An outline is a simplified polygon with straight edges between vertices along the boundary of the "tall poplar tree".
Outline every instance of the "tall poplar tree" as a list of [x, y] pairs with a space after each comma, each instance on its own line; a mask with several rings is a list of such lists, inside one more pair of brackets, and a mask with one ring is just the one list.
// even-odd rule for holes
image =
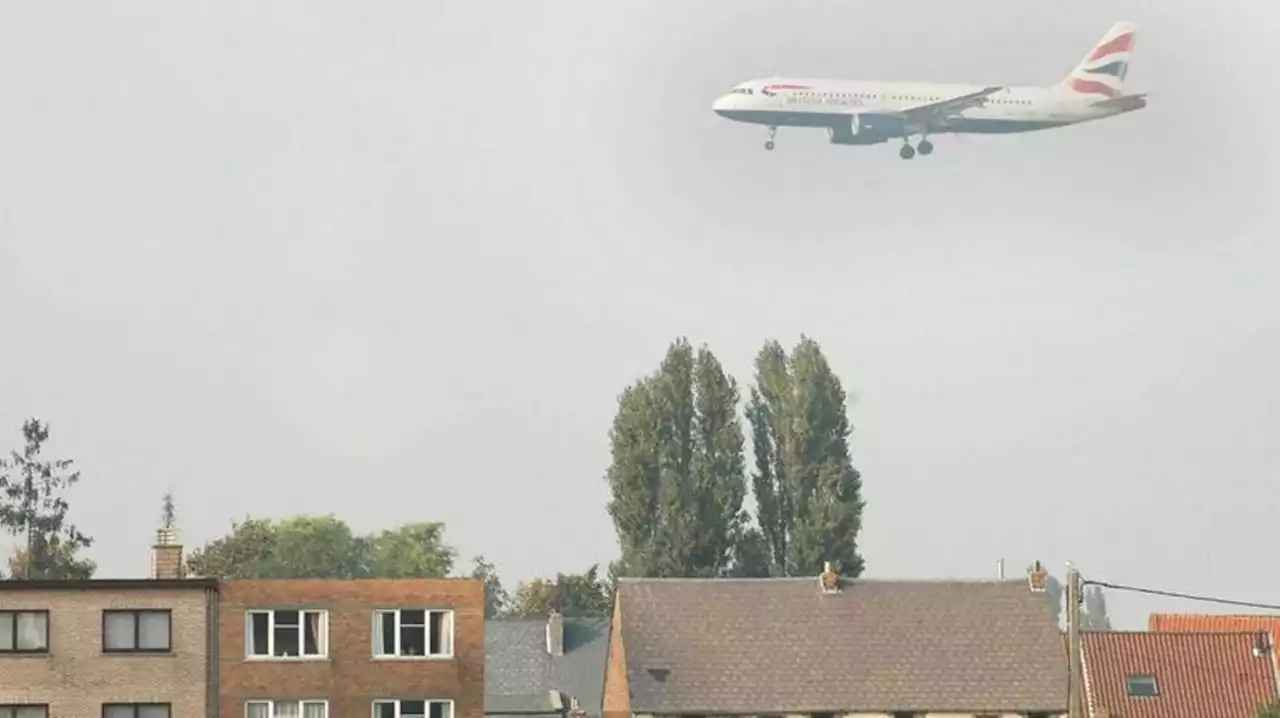
[[612, 570], [619, 576], [672, 577], [711, 577], [731, 574], [748, 518], [741, 505], [746, 494], [743, 432], [736, 412], [740, 397], [737, 386], [711, 351], [704, 346], [697, 351], [682, 337], [671, 344], [657, 371], [623, 391], [610, 435], [612, 462], [605, 476], [612, 492], [608, 510], [616, 525], [622, 556]]
[[756, 384], [751, 390], [747, 416], [751, 429], [755, 462], [752, 483], [758, 509], [757, 517], [772, 575], [817, 575], [828, 560], [845, 576], [858, 577], [866, 567], [857, 547], [863, 509], [861, 474], [852, 466], [848, 442], [852, 429], [846, 413], [846, 394], [816, 341], [803, 335], [789, 356], [778, 341], [767, 342], [756, 358]]

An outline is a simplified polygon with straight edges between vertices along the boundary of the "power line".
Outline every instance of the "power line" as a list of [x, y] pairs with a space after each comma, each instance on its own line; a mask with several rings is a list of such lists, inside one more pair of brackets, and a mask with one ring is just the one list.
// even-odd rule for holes
[[1178, 592], [1111, 583], [1103, 581], [1083, 580], [1083, 584], [1123, 591], [1202, 602], [1280, 612], [1280, 605], [1251, 602]]

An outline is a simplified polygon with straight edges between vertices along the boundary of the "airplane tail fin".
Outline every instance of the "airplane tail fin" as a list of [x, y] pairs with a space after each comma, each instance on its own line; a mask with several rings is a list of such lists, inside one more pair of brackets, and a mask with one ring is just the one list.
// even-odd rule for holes
[[1127, 22], [1117, 22], [1100, 40], [1061, 83], [1060, 87], [1079, 95], [1092, 95], [1101, 99], [1114, 98], [1122, 95], [1124, 83], [1137, 39], [1137, 25]]

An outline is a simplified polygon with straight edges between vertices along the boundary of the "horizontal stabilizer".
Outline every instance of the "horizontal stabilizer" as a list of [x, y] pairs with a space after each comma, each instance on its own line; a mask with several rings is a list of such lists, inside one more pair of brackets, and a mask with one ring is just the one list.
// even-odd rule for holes
[[1131, 110], [1141, 108], [1146, 106], [1146, 93], [1123, 95], [1093, 102], [1091, 106], [1096, 108], [1103, 109]]

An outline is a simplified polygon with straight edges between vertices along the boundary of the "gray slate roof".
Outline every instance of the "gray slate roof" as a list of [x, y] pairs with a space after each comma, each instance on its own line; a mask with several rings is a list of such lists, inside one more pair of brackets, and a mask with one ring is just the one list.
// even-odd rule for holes
[[621, 629], [633, 712], [707, 714], [853, 712], [1067, 712], [1067, 655], [1045, 594], [1031, 592], [1027, 581], [930, 581], [844, 580], [840, 594], [823, 594], [815, 577], [776, 579], [623, 579], [619, 585]]
[[486, 621], [485, 713], [523, 713], [527, 715], [550, 710], [549, 692], [555, 690], [564, 694], [567, 709], [570, 695], [592, 716], [600, 716], [611, 621], [608, 617], [594, 618], [564, 617], [564, 656], [551, 656], [546, 649], [546, 619], [500, 619]]

